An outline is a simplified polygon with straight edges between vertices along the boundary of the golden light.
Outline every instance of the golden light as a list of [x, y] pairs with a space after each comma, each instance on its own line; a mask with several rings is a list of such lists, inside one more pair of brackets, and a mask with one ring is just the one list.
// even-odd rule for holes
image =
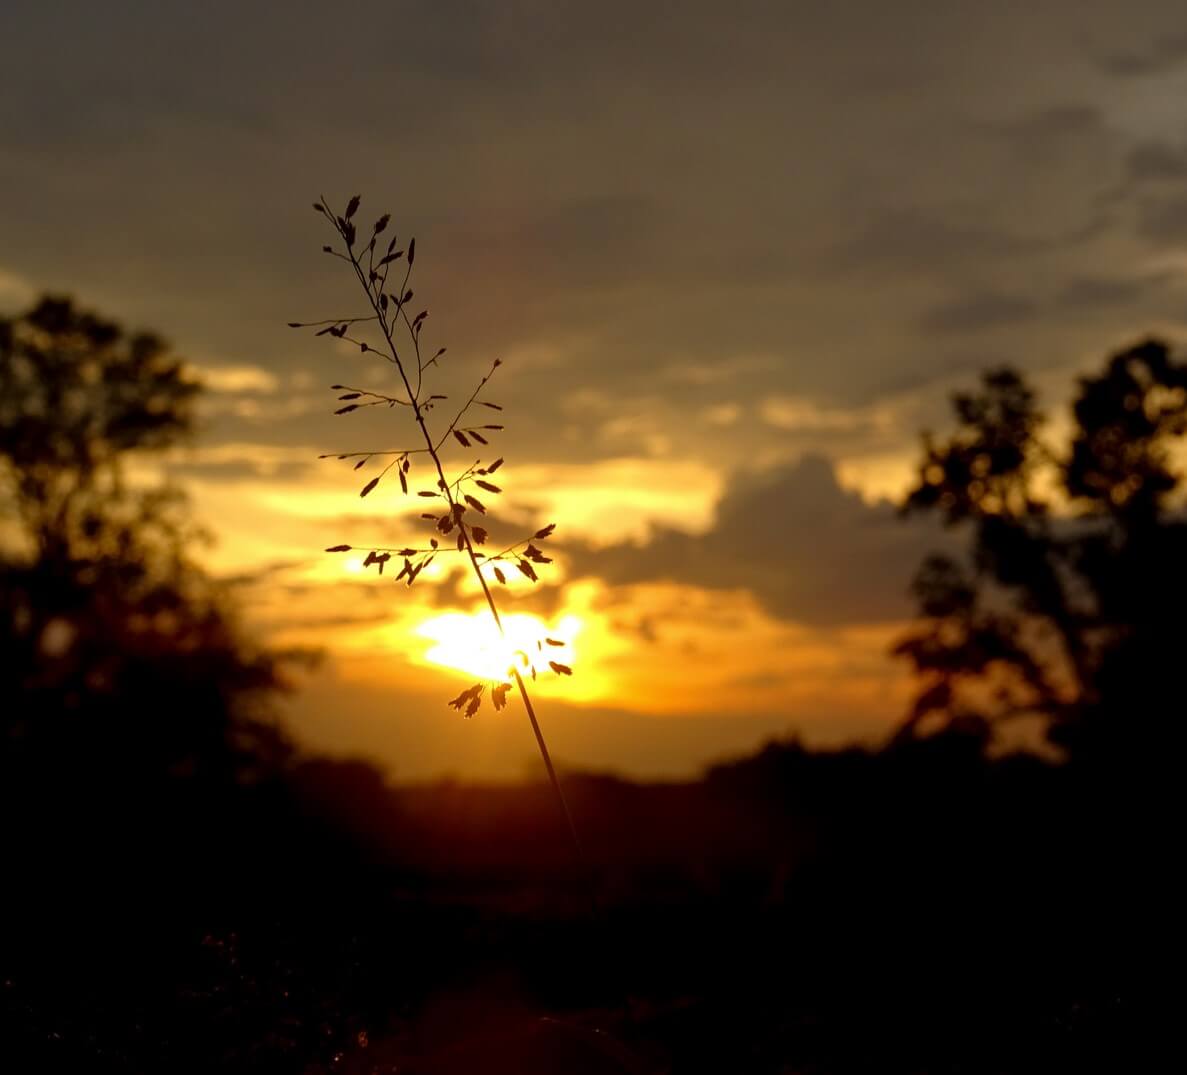
[[[503, 617], [504, 635], [500, 634], [489, 613], [448, 612], [427, 620], [416, 629], [416, 633], [434, 643], [424, 656], [432, 663], [466, 672], [484, 679], [505, 680], [512, 664], [522, 667], [522, 653], [542, 671], [547, 671], [549, 659], [572, 667], [574, 659], [573, 642], [582, 627], [582, 619], [568, 614], [551, 626], [535, 615], [522, 612]], [[546, 644], [546, 637], [562, 642], [561, 647]]]

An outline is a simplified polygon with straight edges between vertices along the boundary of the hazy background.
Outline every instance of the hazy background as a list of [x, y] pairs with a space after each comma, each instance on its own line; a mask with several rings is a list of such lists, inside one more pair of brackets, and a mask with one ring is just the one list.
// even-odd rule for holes
[[319, 552], [331, 543], [404, 542], [407, 504], [383, 487], [363, 502], [347, 463], [317, 462], [318, 453], [404, 444], [393, 415], [332, 417], [331, 382], [382, 384], [380, 362], [284, 327], [286, 321], [344, 315], [357, 305], [309, 202], [361, 193], [365, 219], [390, 209], [398, 234], [418, 236], [417, 291], [431, 310], [426, 341], [450, 348], [440, 390], [469, 386], [496, 356], [505, 360], [493, 397], [506, 405], [506, 515], [531, 527], [556, 520], [559, 561], [536, 590], [515, 586], [510, 606], [571, 627], [574, 681], [542, 686], [545, 726], [562, 760], [639, 775], [680, 774], [793, 729], [812, 744], [881, 739], [903, 713], [910, 683], [886, 649], [912, 611], [905, 589], [923, 550], [941, 540], [928, 522], [898, 522], [891, 507], [911, 478], [920, 427], [945, 425], [946, 398], [991, 363], [1013, 362], [1056, 404], [1109, 347], [1151, 330], [1179, 334], [1187, 295], [1187, 21], [1179, 3], [1091, 4], [1070, 0], [1019, 7], [958, 3], [575, 5], [561, 3], [312, 5], [6, 4], [0, 14], [0, 309], [12, 314], [47, 289], [169, 337], [206, 385], [201, 435], [168, 463], [218, 541], [203, 558], [239, 588], [251, 623], [277, 642], [323, 646], [328, 658], [288, 706], [292, 729], [313, 748], [371, 755], [406, 780], [441, 774], [515, 776], [531, 763], [532, 741], [516, 710], [463, 722], [443, 703], [470, 679], [431, 660], [425, 621], [478, 607], [469, 585], [444, 574], [410, 592]]

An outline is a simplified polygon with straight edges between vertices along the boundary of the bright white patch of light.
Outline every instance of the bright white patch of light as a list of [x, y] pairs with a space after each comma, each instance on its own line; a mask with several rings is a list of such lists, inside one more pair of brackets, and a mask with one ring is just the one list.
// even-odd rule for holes
[[[510, 666], [523, 667], [523, 653], [542, 672], [549, 672], [549, 660], [571, 666], [574, 658], [573, 643], [583, 624], [577, 616], [567, 615], [551, 626], [533, 614], [517, 613], [503, 617], [504, 633], [500, 634], [488, 612], [470, 614], [449, 612], [434, 617], [419, 625], [415, 633], [435, 643], [424, 656], [432, 663], [466, 672], [480, 678], [499, 681], [506, 680]], [[548, 645], [546, 637], [562, 642], [561, 646]]]

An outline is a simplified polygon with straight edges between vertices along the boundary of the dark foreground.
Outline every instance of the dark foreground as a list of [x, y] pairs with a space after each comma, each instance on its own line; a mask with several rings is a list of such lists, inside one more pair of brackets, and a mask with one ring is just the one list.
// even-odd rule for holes
[[1160, 935], [1140, 850], [1119, 831], [1124, 821], [1096, 783], [1030, 760], [986, 764], [957, 742], [880, 754], [812, 755], [784, 746], [684, 785], [638, 785], [602, 778], [571, 778], [570, 789], [587, 844], [585, 861], [575, 865], [545, 787], [388, 789], [370, 768], [320, 761], [296, 768], [287, 783], [202, 793], [169, 789], [124, 789], [86, 803], [63, 787], [29, 802], [12, 830], [3, 958], [4, 1050], [13, 1071], [306, 1073], [587, 1072], [755, 1073], [1132, 1071], [1150, 1008], [1135, 961]]

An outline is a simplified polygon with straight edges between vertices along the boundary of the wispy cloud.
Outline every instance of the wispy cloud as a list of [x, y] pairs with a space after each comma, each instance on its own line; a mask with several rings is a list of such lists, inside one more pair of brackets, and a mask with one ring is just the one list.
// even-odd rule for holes
[[271, 394], [278, 390], [281, 382], [276, 374], [259, 366], [247, 365], [211, 365], [191, 363], [186, 370], [190, 379], [200, 383], [211, 392], [231, 394]]

